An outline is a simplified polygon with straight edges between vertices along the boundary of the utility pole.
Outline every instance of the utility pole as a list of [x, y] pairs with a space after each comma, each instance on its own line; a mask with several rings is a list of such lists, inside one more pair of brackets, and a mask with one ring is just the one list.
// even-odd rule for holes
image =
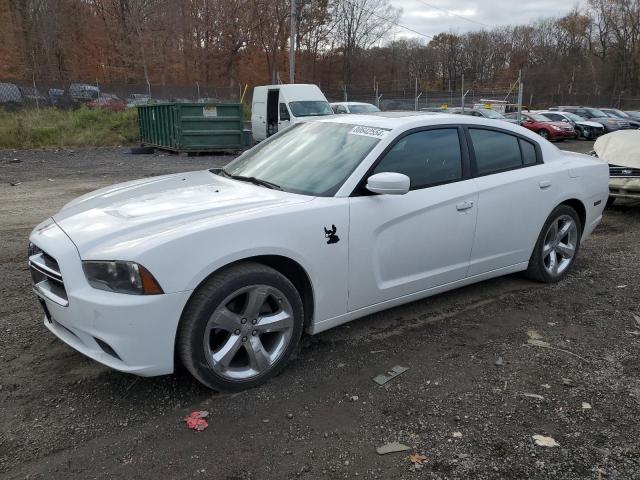
[[295, 83], [295, 48], [296, 26], [296, 0], [290, 0], [291, 9], [290, 16], [290, 40], [289, 45], [290, 49], [289, 58], [289, 81], [291, 84]]
[[522, 105], [523, 91], [522, 76], [522, 72], [523, 71], [519, 70], [518, 85], [519, 83], [518, 98], [518, 102], [517, 121], [521, 123], [522, 115]]

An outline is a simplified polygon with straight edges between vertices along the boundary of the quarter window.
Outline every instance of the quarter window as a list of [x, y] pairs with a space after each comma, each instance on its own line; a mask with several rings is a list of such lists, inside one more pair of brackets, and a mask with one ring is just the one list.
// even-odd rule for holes
[[531, 165], [537, 163], [537, 158], [534, 144], [522, 139], [519, 139], [521, 150], [522, 155], [523, 165]]
[[408, 135], [397, 142], [376, 167], [373, 173], [388, 172], [395, 172], [407, 175], [411, 179], [410, 187], [413, 189], [440, 184], [461, 179], [462, 175], [462, 157], [459, 139], [458, 130], [454, 128], [448, 128], [416, 132]]
[[469, 130], [472, 141], [475, 154], [475, 161], [472, 167], [473, 175], [484, 175], [510, 169], [519, 167], [523, 164], [517, 137], [508, 134], [490, 130], [476, 129]]

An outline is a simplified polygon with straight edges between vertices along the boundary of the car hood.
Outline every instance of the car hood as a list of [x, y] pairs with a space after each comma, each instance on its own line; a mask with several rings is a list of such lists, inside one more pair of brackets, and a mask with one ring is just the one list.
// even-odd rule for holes
[[640, 131], [636, 130], [620, 130], [599, 137], [594, 144], [594, 149], [598, 157], [611, 164], [625, 167], [636, 168], [640, 168]]
[[313, 197], [284, 192], [226, 178], [206, 170], [187, 173], [155, 177], [118, 184], [89, 193], [68, 203], [52, 218], [75, 244], [81, 256], [104, 251], [117, 244], [138, 244], [145, 239], [170, 232], [174, 235], [202, 220], [208, 224], [237, 221], [239, 215], [310, 201]]
[[577, 121], [576, 123], [577, 125], [586, 126], [597, 128], [602, 128], [603, 126], [602, 124], [597, 122], [591, 121]]

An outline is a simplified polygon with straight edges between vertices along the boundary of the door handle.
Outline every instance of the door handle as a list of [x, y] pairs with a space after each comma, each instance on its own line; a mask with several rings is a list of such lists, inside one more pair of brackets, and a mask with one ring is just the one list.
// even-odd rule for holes
[[551, 181], [545, 180], [546, 181], [541, 181], [539, 184], [539, 188], [543, 190], [550, 188], [552, 185]]
[[473, 207], [474, 203], [473, 201], [467, 201], [459, 203], [456, 205], [456, 209], [459, 211], [465, 211], [470, 209]]

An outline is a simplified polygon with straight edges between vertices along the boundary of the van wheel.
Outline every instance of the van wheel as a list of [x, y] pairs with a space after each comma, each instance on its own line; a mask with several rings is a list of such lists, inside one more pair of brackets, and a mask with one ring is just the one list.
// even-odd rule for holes
[[223, 391], [236, 391], [257, 386], [278, 374], [286, 365], [299, 344], [303, 328], [303, 305], [300, 295], [292, 283], [284, 276], [275, 270], [259, 263], [247, 262], [224, 269], [207, 280], [193, 295], [183, 313], [178, 333], [177, 346], [180, 358], [185, 366], [195, 378], [210, 388]]
[[553, 283], [557, 282], [566, 276], [575, 259], [579, 249], [582, 230], [578, 215], [575, 210], [567, 205], [560, 205], [553, 210], [545, 223], [540, 233], [534, 249], [529, 261], [529, 265], [526, 273], [531, 278], [537, 281], [547, 283]]

